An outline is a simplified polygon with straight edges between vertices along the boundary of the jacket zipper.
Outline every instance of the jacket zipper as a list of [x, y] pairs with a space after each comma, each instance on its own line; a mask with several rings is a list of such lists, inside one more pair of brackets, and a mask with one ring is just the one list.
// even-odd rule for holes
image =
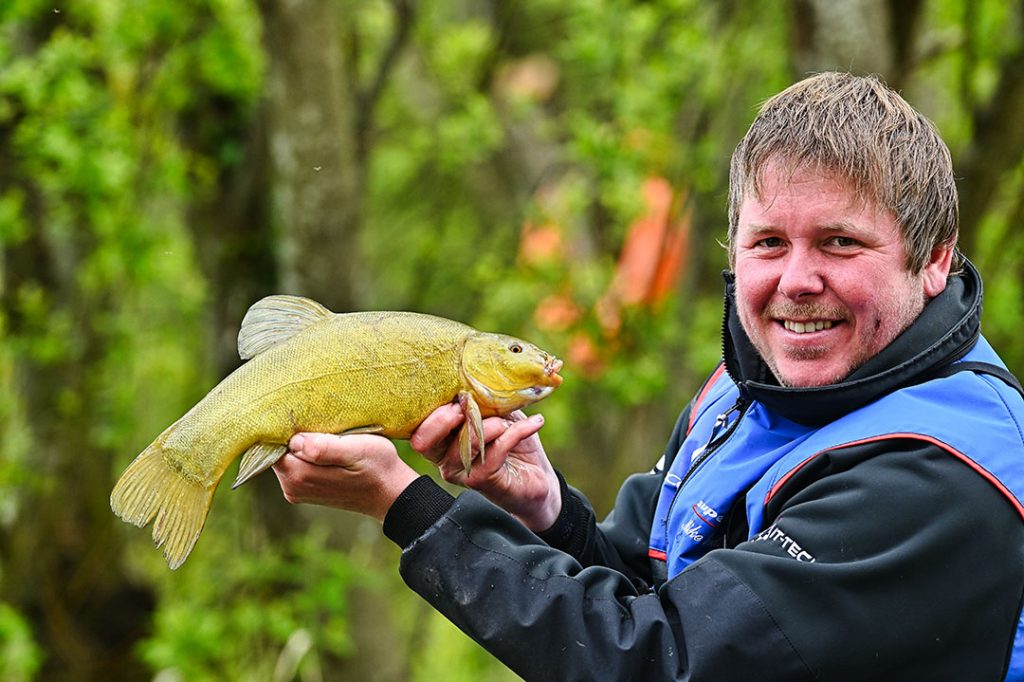
[[[667, 525], [672, 515], [675, 504], [683, 487], [701, 465], [719, 448], [729, 439], [736, 430], [751, 402], [750, 400], [741, 395], [731, 407], [717, 416], [707, 443], [699, 450], [699, 454], [693, 459], [686, 473], [677, 487], [668, 511], [663, 522]], [[729, 423], [729, 417], [735, 413], [736, 417]], [[722, 427], [727, 427], [725, 431], [721, 432]]]
[[[721, 445], [725, 443], [738, 427], [751, 401], [741, 395], [729, 409], [717, 416], [707, 443], [700, 449], [681, 481], [679, 487], [681, 489], [703, 462], [715, 452]], [[737, 412], [735, 419], [730, 423], [728, 417]], [[719, 433], [725, 425], [729, 425], [724, 432]]]

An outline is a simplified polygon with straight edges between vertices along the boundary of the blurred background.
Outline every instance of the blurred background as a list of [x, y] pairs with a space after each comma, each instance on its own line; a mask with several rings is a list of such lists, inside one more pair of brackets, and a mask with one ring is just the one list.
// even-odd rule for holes
[[171, 573], [145, 531], [123, 524], [108, 509], [111, 486], [132, 457], [240, 363], [235, 348], [238, 325], [249, 304], [269, 293], [302, 294], [339, 311], [398, 309], [432, 313], [529, 339], [565, 358], [565, 385], [533, 410], [545, 413], [544, 441], [555, 465], [605, 514], [623, 477], [655, 463], [677, 414], [718, 359], [728, 158], [763, 100], [809, 72], [831, 69], [880, 74], [937, 124], [952, 151], [961, 191], [961, 244], [986, 278], [985, 332], [1018, 375], [1024, 373], [1021, 278], [1024, 196], [1024, 2], [1003, 0], [531, 0], [4, 0], [0, 5], [0, 680], [511, 680], [515, 677], [406, 589], [397, 574], [398, 551], [368, 519], [284, 503], [273, 475], [216, 496], [205, 531], [187, 563]]

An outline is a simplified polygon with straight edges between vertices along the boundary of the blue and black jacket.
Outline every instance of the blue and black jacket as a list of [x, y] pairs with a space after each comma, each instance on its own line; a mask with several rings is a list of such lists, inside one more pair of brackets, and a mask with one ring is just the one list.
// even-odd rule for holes
[[584, 496], [563, 485], [563, 509], [553, 528], [538, 536], [471, 491], [454, 499], [425, 477], [413, 484], [391, 508], [384, 531], [404, 548], [400, 571], [409, 585], [481, 644], [527, 680], [965, 680], [1021, 680], [1019, 629], [1024, 588], [1024, 443], [1021, 433], [1024, 401], [980, 332], [981, 281], [969, 265], [901, 336], [842, 383], [820, 388], [780, 388], [737, 323], [727, 286], [723, 363], [680, 417], [658, 468], [625, 481], [610, 517], [598, 524]]

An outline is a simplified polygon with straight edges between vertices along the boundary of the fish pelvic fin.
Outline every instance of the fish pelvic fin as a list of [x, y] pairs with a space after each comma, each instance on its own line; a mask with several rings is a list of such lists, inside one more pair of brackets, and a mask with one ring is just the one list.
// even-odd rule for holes
[[301, 297], [285, 295], [272, 295], [264, 298], [252, 305], [244, 316], [238, 336], [238, 349], [241, 359], [247, 360], [286, 341], [316, 323], [332, 314], [328, 309], [313, 300]]
[[180, 567], [193, 548], [204, 526], [216, 486], [207, 487], [199, 482], [187, 479], [165, 462], [158, 443], [154, 443], [139, 455], [127, 468], [115, 485], [110, 500], [112, 510], [121, 519], [141, 528], [155, 520], [152, 535], [155, 545], [160, 548], [171, 570]]
[[232, 489], [239, 487], [255, 476], [269, 468], [281, 458], [287, 451], [287, 445], [258, 442], [251, 446], [242, 456], [237, 477], [232, 485]]
[[466, 476], [470, 475], [472, 466], [473, 454], [473, 444], [472, 435], [476, 434], [476, 444], [479, 449], [481, 463], [485, 463], [485, 449], [481, 411], [478, 404], [469, 391], [461, 391], [458, 396], [458, 401], [464, 412], [465, 420], [458, 436], [458, 442], [461, 460]]

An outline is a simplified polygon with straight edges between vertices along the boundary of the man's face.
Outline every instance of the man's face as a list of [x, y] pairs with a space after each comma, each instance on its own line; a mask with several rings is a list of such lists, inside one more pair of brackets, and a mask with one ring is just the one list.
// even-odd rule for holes
[[931, 262], [916, 276], [906, 268], [906, 250], [895, 216], [871, 201], [858, 201], [843, 178], [801, 169], [792, 175], [772, 164], [765, 171], [763, 201], [749, 193], [741, 204], [735, 242], [736, 303], [740, 321], [757, 350], [783, 385], [804, 387], [838, 383], [895, 339], [920, 314], [926, 300], [942, 292], [949, 269], [948, 250], [936, 249]]

